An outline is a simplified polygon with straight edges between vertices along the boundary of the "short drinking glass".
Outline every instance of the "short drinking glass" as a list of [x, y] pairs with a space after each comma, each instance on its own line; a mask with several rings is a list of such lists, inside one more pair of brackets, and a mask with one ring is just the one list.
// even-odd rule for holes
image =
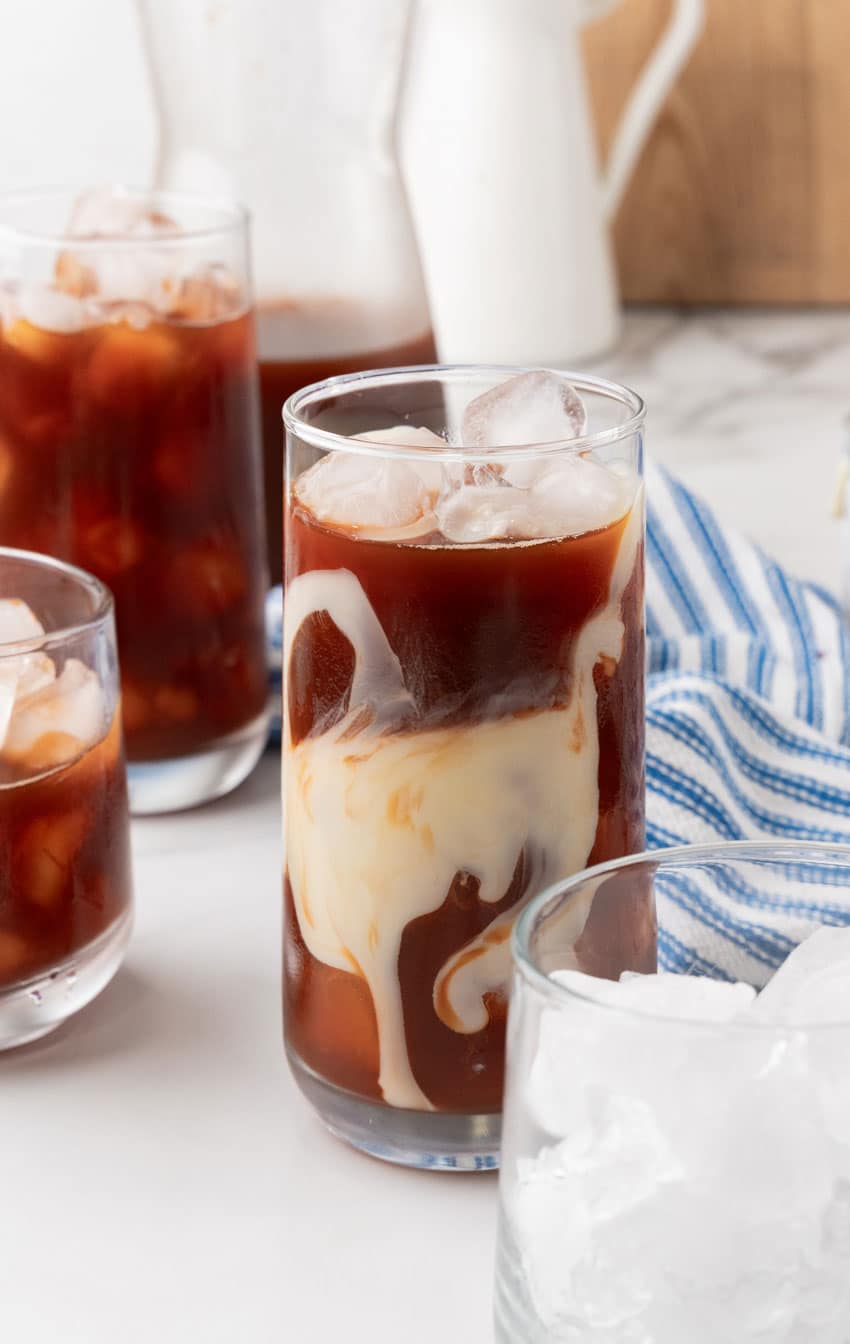
[[95, 578], [48, 558], [0, 547], [0, 1050], [44, 1035], [93, 998], [109, 982], [120, 964], [130, 933], [132, 900], [127, 795], [112, 598]]
[[[496, 1301], [497, 1340], [502, 1344], [583, 1344], [590, 1340], [626, 1344], [845, 1344], [850, 1337], [850, 849], [812, 843], [736, 843], [663, 850], [597, 868], [544, 892], [523, 912], [514, 934], [515, 967], [510, 1012]], [[647, 969], [623, 935], [635, 903], [657, 906], [659, 976], [626, 974]]]

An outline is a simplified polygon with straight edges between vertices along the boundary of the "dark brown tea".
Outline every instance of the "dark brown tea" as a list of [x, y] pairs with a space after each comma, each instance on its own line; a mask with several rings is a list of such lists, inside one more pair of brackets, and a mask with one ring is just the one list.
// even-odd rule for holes
[[129, 759], [143, 761], [194, 754], [262, 715], [266, 699], [263, 618], [265, 578], [260, 491], [254, 448], [259, 425], [252, 316], [234, 309], [211, 281], [189, 280], [176, 292], [168, 311], [157, 313], [142, 303], [98, 304], [91, 321], [70, 331], [50, 330], [19, 315], [0, 323], [0, 543], [63, 558], [99, 576], [114, 592], [121, 666], [124, 722]]
[[[126, 785], [119, 712], [115, 714], [107, 735], [68, 763], [39, 769], [39, 757], [14, 763], [0, 756], [0, 991], [53, 971], [107, 932], [131, 905], [131, 880]], [[45, 764], [56, 753], [63, 755], [62, 744], [43, 739], [37, 748]]]

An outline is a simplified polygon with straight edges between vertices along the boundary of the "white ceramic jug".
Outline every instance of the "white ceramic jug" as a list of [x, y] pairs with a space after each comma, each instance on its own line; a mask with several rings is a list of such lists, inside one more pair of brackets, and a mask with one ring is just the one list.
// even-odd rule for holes
[[444, 361], [562, 364], [600, 352], [614, 343], [620, 325], [608, 226], [655, 117], [699, 35], [703, 22], [703, 0], [674, 0], [671, 21], [630, 96], [603, 175], [598, 174], [579, 47], [580, 25], [614, 6], [618, 0], [415, 0], [400, 128], [402, 164], [418, 237], [439, 356]]

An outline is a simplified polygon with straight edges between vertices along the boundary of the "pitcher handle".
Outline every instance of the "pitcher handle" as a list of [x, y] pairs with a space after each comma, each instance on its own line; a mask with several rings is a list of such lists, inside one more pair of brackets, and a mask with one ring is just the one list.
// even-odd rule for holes
[[[612, 217], [617, 209], [636, 162], [664, 101], [697, 42], [704, 25], [704, 0], [674, 0], [671, 18], [661, 38], [646, 63], [628, 100], [609, 152], [603, 180], [603, 206], [606, 218]], [[605, 0], [582, 0], [582, 8], [589, 18], [609, 7]]]

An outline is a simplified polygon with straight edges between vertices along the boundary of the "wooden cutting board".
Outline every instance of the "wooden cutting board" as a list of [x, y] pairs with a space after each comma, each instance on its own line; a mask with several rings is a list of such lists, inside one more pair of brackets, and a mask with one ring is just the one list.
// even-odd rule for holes
[[[704, 35], [648, 142], [615, 221], [614, 233], [624, 298], [644, 302], [744, 303], [847, 303], [850, 295], [850, 0], [706, 0], [707, 18]], [[610, 16], [585, 30], [585, 49], [600, 152], [604, 155], [629, 89], [670, 13], [670, 0], [627, 0]]]

